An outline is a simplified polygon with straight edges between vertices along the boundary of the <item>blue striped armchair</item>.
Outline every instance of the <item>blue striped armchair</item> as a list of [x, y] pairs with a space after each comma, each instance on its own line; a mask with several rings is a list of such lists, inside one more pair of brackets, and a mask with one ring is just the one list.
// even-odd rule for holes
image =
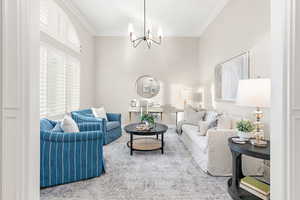
[[61, 131], [55, 131], [52, 129], [56, 126], [57, 122], [46, 119], [40, 119], [40, 148], [41, 152], [40, 155], [41, 159], [40, 172], [40, 187], [42, 188], [57, 185], [73, 182], [99, 176], [104, 172], [103, 147], [103, 133], [92, 124], [86, 123], [78, 124], [80, 131], [79, 133], [65, 133]]
[[121, 137], [122, 133], [121, 122], [121, 114], [109, 113], [107, 113], [107, 117], [108, 121], [104, 119], [96, 118], [93, 114], [91, 109], [86, 109], [84, 110], [74, 111], [71, 113], [72, 117], [76, 123], [80, 124], [81, 123], [88, 123], [86, 122], [92, 123], [96, 123], [100, 126], [99, 127], [104, 134], [104, 145], [108, 144], [114, 141], [120, 137]]

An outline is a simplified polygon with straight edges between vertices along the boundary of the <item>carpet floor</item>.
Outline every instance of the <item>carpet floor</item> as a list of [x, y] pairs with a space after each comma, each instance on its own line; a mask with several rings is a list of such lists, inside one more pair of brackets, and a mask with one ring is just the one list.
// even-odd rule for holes
[[84, 181], [54, 187], [41, 190], [41, 200], [231, 200], [227, 192], [226, 182], [228, 178], [220, 177], [213, 177], [208, 175], [201, 170], [193, 159], [191, 155], [179, 138], [175, 131], [175, 127], [170, 127], [168, 131], [165, 135], [165, 153], [163, 156], [160, 151], [152, 152], [134, 152], [134, 156], [130, 156], [129, 149], [126, 144], [129, 139], [128, 135], [124, 132], [122, 137], [116, 141], [104, 147], [104, 155], [105, 159], [106, 173], [99, 177]]

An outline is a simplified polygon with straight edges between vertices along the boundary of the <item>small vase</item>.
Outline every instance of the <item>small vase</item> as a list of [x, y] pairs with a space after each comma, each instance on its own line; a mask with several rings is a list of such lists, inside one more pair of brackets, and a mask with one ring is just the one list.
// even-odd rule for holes
[[246, 132], [238, 131], [238, 136], [239, 138], [244, 140], [247, 141], [253, 136], [251, 132]]

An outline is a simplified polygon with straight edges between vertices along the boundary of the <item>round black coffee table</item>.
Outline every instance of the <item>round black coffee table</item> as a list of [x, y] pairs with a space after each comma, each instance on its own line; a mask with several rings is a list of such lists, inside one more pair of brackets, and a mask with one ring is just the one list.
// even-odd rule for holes
[[[137, 130], [136, 128], [139, 123], [134, 123], [126, 126], [125, 126], [124, 130], [128, 133], [130, 134], [130, 140], [127, 144], [130, 149], [130, 155], [133, 155], [133, 151], [150, 151], [161, 150], [162, 155], [164, 152], [164, 133], [168, 130], [168, 126], [167, 126], [163, 124], [156, 123], [154, 127], [152, 129], [145, 131]], [[141, 136], [156, 136], [156, 138], [146, 137], [142, 137], [134, 139], [133, 137], [134, 135]], [[161, 137], [161, 139], [159, 139], [159, 134]]]
[[263, 147], [256, 147], [249, 143], [243, 144], [237, 144], [233, 142], [232, 143], [232, 138], [228, 138], [228, 144], [232, 154], [232, 176], [233, 177], [228, 180], [228, 191], [231, 197], [235, 200], [259, 200], [261, 199], [257, 197], [252, 194], [241, 188], [240, 187], [240, 180], [245, 177], [242, 171], [242, 155], [245, 155], [265, 160], [270, 160], [270, 145], [269, 141], [267, 147], [261, 148]]

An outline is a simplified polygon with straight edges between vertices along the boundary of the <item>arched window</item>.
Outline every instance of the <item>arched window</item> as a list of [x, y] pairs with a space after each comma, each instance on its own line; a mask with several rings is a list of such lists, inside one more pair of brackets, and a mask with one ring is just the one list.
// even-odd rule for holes
[[54, 0], [41, 0], [40, 9], [40, 26], [41, 34], [40, 57], [40, 117], [57, 117], [63, 115], [68, 112], [78, 109], [80, 105], [80, 49], [81, 47], [79, 38], [73, 25], [63, 10], [58, 6]]

